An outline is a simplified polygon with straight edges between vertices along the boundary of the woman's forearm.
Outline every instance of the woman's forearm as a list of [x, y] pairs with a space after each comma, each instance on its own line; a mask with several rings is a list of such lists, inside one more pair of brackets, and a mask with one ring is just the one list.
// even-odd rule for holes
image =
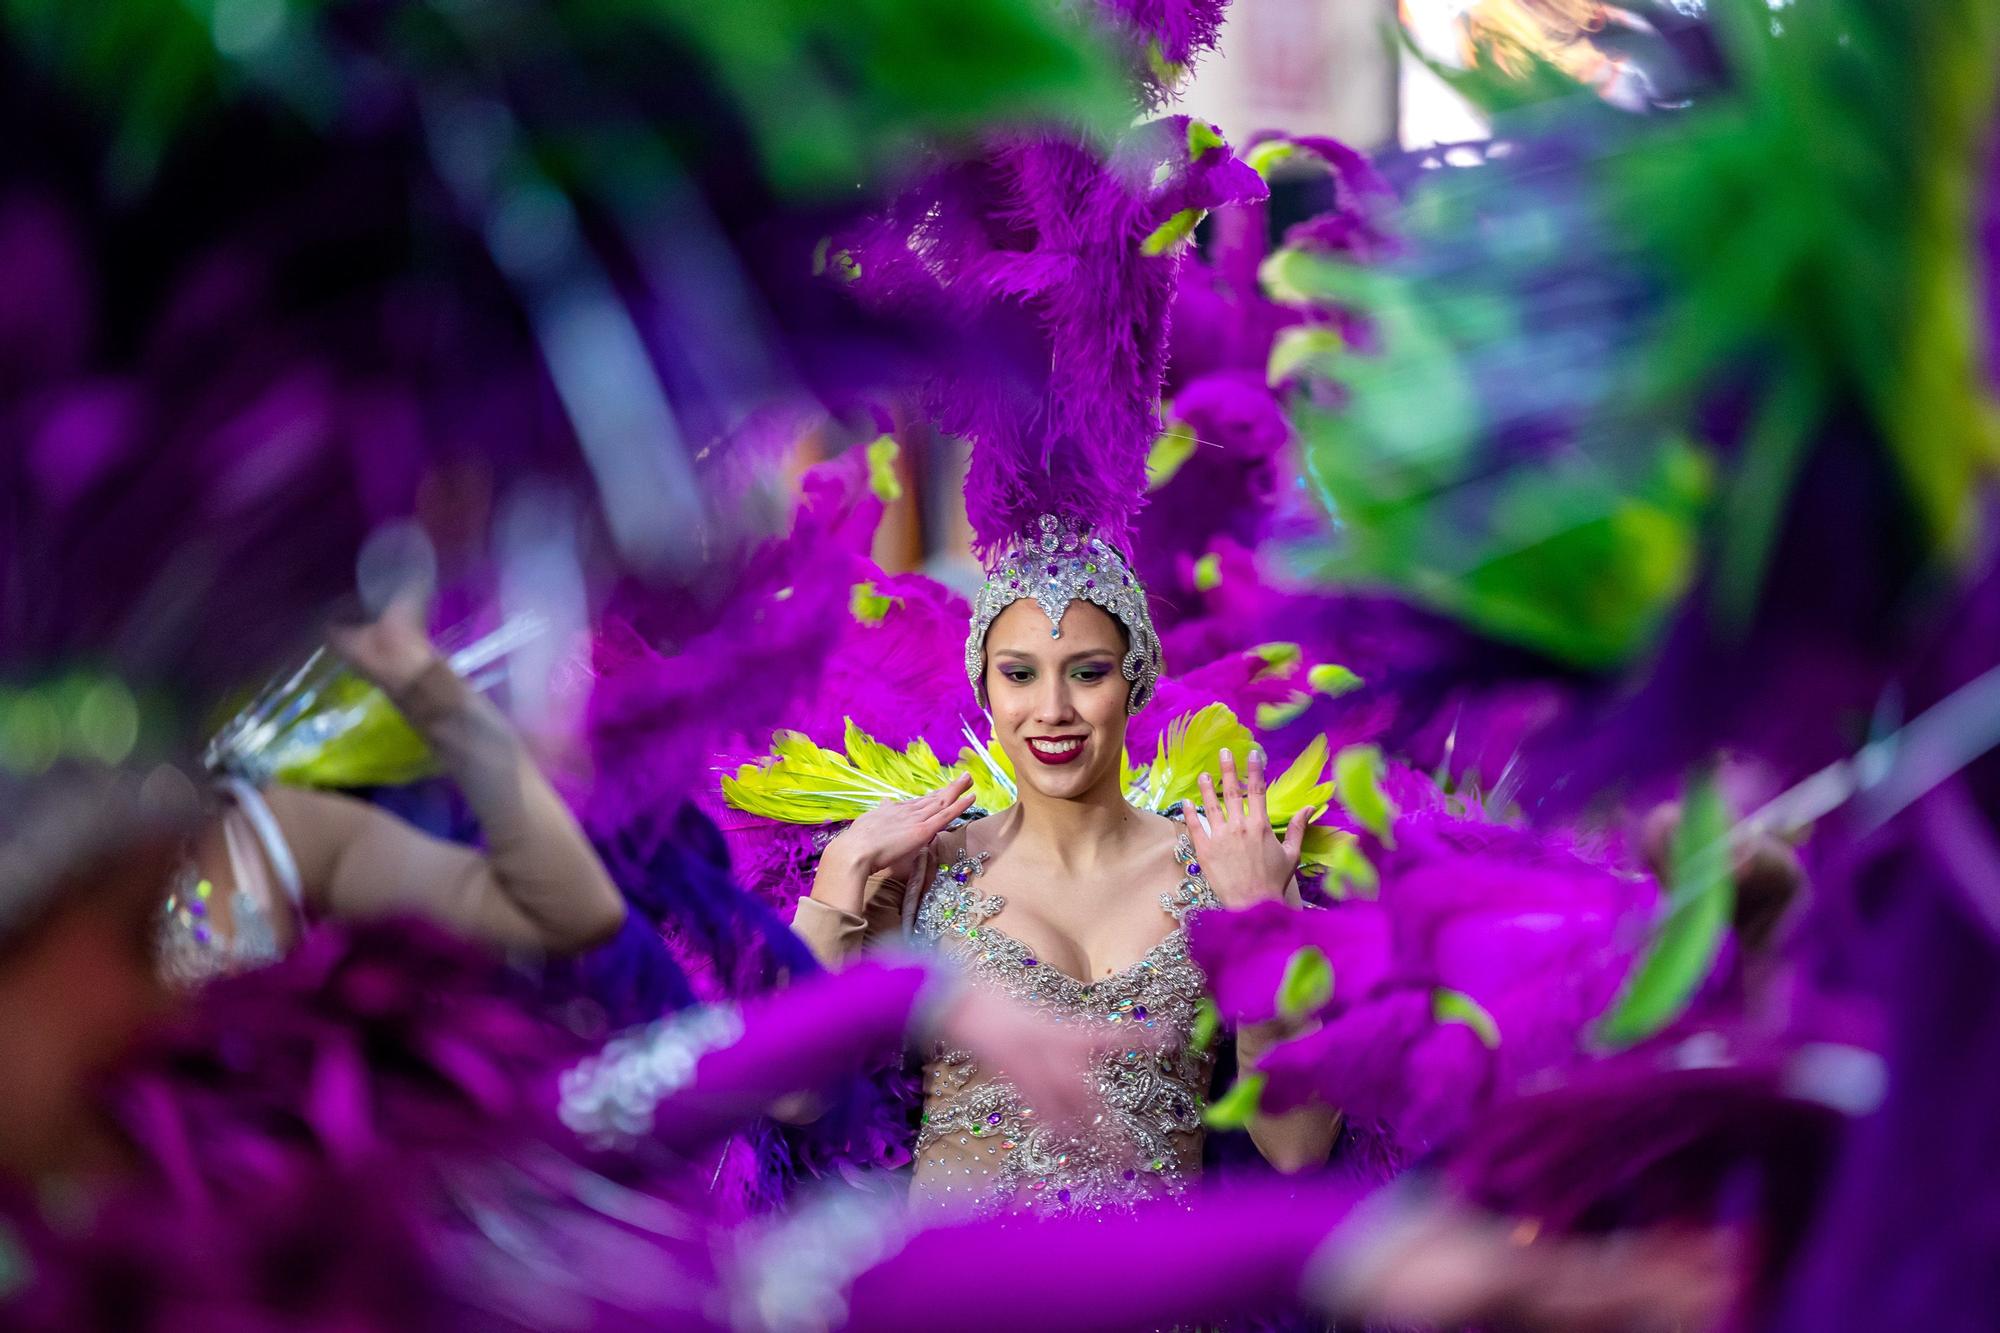
[[649, 1092], [653, 1099], [644, 1114], [651, 1140], [684, 1152], [698, 1151], [795, 1094], [816, 1092], [932, 1033], [941, 1005], [953, 992], [953, 982], [915, 964], [863, 963], [841, 973], [812, 976], [735, 1009], [727, 1006], [697, 1008], [619, 1038], [564, 1079], [562, 1113], [571, 1128], [591, 1135], [630, 1127], [634, 1099]]
[[863, 866], [840, 854], [837, 839], [820, 859], [810, 894], [796, 905], [792, 928], [824, 966], [837, 971], [862, 948], [869, 935], [892, 933], [900, 919], [900, 909], [905, 889], [902, 882], [885, 876], [869, 876]]
[[1250, 1137], [1259, 1152], [1274, 1169], [1286, 1174], [1295, 1174], [1324, 1164], [1331, 1152], [1339, 1130], [1340, 1112], [1309, 1105], [1281, 1115], [1258, 1114], [1252, 1117], [1247, 1128]]
[[[1245, 1317], [1282, 1314], [1299, 1306], [1308, 1268], [1363, 1191], [1353, 1184], [1261, 1182], [1194, 1196], [1182, 1204], [1151, 1204], [1126, 1215], [1086, 1215], [1039, 1219], [1007, 1217], [942, 1226], [885, 1242], [886, 1256], [867, 1265], [841, 1289], [807, 1293], [821, 1299], [798, 1310], [801, 1316], [845, 1311], [837, 1327], [892, 1333], [948, 1326], [971, 1333], [1041, 1327], [1087, 1328], [1104, 1332], [1218, 1324]], [[984, 1271], [1008, 1275], [978, 1300], [966, 1300], [963, 1255], [977, 1254]]]
[[[1287, 1174], [1308, 1170], [1324, 1163], [1330, 1154], [1339, 1131], [1341, 1112], [1315, 1104], [1304, 1106], [1282, 1114], [1254, 1114], [1246, 1129], [1254, 1145], [1272, 1167]], [[1292, 1025], [1279, 1020], [1267, 1024], [1245, 1025], [1238, 1032], [1237, 1045], [1240, 1068], [1251, 1069], [1273, 1046], [1298, 1034]]]
[[838, 854], [831, 843], [815, 869], [810, 895], [813, 900], [836, 910], [858, 916], [863, 914], [867, 896], [869, 875], [865, 868]]
[[440, 659], [391, 696], [393, 703], [422, 737], [466, 797], [486, 839], [481, 869], [464, 888], [465, 905], [476, 914], [500, 910], [501, 903], [479, 901], [497, 897], [531, 923], [545, 948], [565, 952], [584, 948], [614, 934], [625, 919], [624, 902], [573, 816], [537, 766], [523, 741], [493, 704], [475, 692]]

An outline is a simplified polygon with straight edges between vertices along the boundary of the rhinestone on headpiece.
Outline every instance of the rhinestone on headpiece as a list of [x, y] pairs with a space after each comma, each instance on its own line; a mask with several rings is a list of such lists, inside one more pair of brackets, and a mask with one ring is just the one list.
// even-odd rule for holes
[[975, 600], [965, 654], [967, 674], [983, 706], [985, 702], [986, 635], [992, 623], [1006, 607], [1022, 599], [1032, 599], [1048, 617], [1058, 639], [1063, 612], [1075, 600], [1094, 603], [1122, 622], [1131, 643], [1122, 663], [1122, 675], [1131, 683], [1127, 713], [1137, 713], [1152, 696], [1163, 667], [1163, 649], [1150, 617], [1145, 590], [1123, 555], [1110, 545], [1086, 533], [1076, 520], [1044, 513], [1033, 528], [1013, 540], [997, 555]]

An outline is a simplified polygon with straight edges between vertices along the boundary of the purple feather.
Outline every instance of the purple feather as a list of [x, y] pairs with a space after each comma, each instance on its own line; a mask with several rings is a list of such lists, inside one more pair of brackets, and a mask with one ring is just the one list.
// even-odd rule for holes
[[1174, 94], [1173, 75], [1195, 64], [1199, 58], [1215, 49], [1229, 0], [1095, 0], [1097, 8], [1132, 49], [1129, 65], [1148, 104], [1157, 105]]
[[[1380, 1126], [1401, 1153], [1418, 1153], [1457, 1135], [1488, 1102], [1584, 1058], [1587, 1028], [1616, 994], [1656, 896], [1652, 886], [1577, 856], [1565, 840], [1454, 815], [1434, 786], [1405, 768], [1390, 789], [1401, 809], [1394, 848], [1374, 848], [1381, 880], [1376, 900], [1350, 899], [1307, 913], [1269, 908], [1201, 916], [1192, 928], [1193, 947], [1226, 1011], [1252, 1021], [1272, 1014], [1276, 984], [1293, 952], [1310, 944], [1333, 962], [1335, 991], [1320, 1030], [1275, 1048], [1258, 1067], [1268, 1075], [1267, 1104], [1281, 1111], [1313, 1097]], [[1486, 1016], [1461, 1022], [1437, 1004], [1448, 991], [1468, 997]]]
[[[1168, 592], [1184, 582], [1173, 568], [1178, 561], [1196, 559], [1211, 552], [1224, 537], [1250, 548], [1263, 538], [1285, 489], [1282, 478], [1290, 428], [1278, 400], [1264, 384], [1260, 371], [1215, 371], [1184, 384], [1167, 411], [1171, 421], [1194, 436], [1194, 452], [1165, 483], [1152, 491], [1138, 521], [1136, 568], [1149, 589]], [[1163, 634], [1171, 627], [1173, 616], [1155, 614]]]
[[1344, 256], [1362, 263], [1381, 261], [1397, 252], [1389, 218], [1398, 201], [1396, 192], [1367, 155], [1331, 137], [1257, 135], [1250, 141], [1253, 148], [1270, 138], [1281, 138], [1293, 145], [1307, 160], [1325, 167], [1332, 194], [1330, 206], [1286, 231], [1285, 244]]
[[851, 585], [873, 568], [861, 553], [881, 511], [850, 465], [815, 470], [806, 480], [806, 499], [788, 536], [765, 543], [733, 571], [713, 570], [722, 592], [706, 605], [647, 592], [622, 602], [600, 633], [588, 728], [596, 768], [585, 803], [591, 828], [610, 829], [714, 786], [716, 755], [762, 751], [774, 729], [788, 724], [818, 683], [820, 649], [850, 620]]
[[1267, 903], [1245, 910], [1201, 915], [1191, 935], [1192, 954], [1208, 978], [1210, 990], [1223, 1016], [1233, 1022], [1265, 1022], [1277, 1014], [1277, 991], [1290, 957], [1301, 948], [1318, 948], [1333, 965], [1337, 996], [1365, 998], [1388, 978], [1392, 955], [1389, 914], [1377, 903], [1358, 901], [1334, 909], [1297, 913], [1280, 903]]
[[790, 725], [825, 746], [840, 747], [848, 718], [878, 741], [900, 748], [924, 739], [943, 760], [951, 763], [963, 742], [961, 727], [980, 723], [981, 710], [962, 669], [962, 650], [971, 608], [963, 597], [929, 577], [914, 573], [883, 577], [877, 572], [869, 581], [876, 596], [888, 599], [888, 608], [874, 624], [846, 616], [824, 650], [823, 675], [813, 696]]
[[1262, 193], [1262, 183], [1221, 145], [1191, 157], [1185, 117], [1141, 126], [1106, 163], [1088, 146], [1050, 136], [1001, 140], [981, 161], [952, 167], [919, 184], [850, 240], [857, 295], [874, 308], [942, 314], [964, 331], [969, 353], [926, 385], [923, 401], [941, 429], [975, 443], [966, 496], [978, 552], [988, 555], [1045, 511], [1075, 515], [1116, 546], [1130, 546], [1132, 519], [1144, 497], [1146, 454], [1159, 429], [1158, 404], [1167, 346], [1167, 318], [1179, 262], [1178, 247], [1146, 254], [1148, 238], [1178, 212]]
[[[790, 1066], [759, 1062], [755, 1044], [739, 1047], [713, 1103], [678, 1150], [665, 1132], [623, 1152], [584, 1146], [559, 1119], [558, 1080], [592, 1045], [543, 1017], [517, 975], [489, 955], [416, 924], [384, 921], [350, 931], [328, 924], [272, 968], [221, 980], [197, 994], [172, 1026], [113, 1075], [105, 1100], [132, 1150], [129, 1171], [89, 1184], [88, 1208], [50, 1226], [37, 1202], [0, 1189], [0, 1210], [33, 1275], [0, 1295], [9, 1328], [93, 1327], [282, 1329], [711, 1327], [725, 1238], [758, 1185], [759, 1171], [806, 1170], [823, 1149], [781, 1143], [764, 1131], [717, 1162], [708, 1133], [746, 1118], [742, 1091], [779, 1084]], [[845, 1097], [819, 1135], [879, 1166], [892, 1140], [854, 1120]], [[866, 994], [898, 1024], [915, 981], [886, 975]], [[748, 1022], [782, 1049], [793, 1024]]]

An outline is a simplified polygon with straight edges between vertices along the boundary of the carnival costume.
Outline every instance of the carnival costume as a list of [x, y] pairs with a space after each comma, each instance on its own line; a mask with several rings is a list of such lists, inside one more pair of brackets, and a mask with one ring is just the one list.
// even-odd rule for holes
[[[1041, 1124], [1003, 1076], [981, 1070], [970, 1051], [940, 1047], [926, 1070], [924, 1119], [916, 1141], [915, 1194], [939, 1206], [1013, 1204], [1045, 1211], [1103, 1210], [1182, 1190], [1200, 1171], [1201, 1117], [1214, 1055], [1190, 1041], [1204, 992], [1203, 976], [1189, 955], [1186, 928], [1189, 914], [1216, 904], [1184, 832], [1177, 837], [1178, 882], [1161, 886], [1157, 897], [1172, 930], [1145, 956], [1106, 978], [1080, 980], [1045, 962], [996, 922], [1006, 899], [980, 891], [986, 854], [969, 852], [959, 830], [937, 841], [907, 885], [880, 878], [871, 883], [865, 918], [803, 898], [794, 925], [825, 963], [840, 966], [873, 934], [902, 933], [950, 958], [978, 983], [998, 990], [1055, 1022], [1102, 1027], [1109, 1050], [1092, 1068], [1097, 1113], [1088, 1132], [1068, 1134]], [[1122, 663], [1129, 712], [1137, 712], [1150, 696], [1161, 671], [1160, 650], [1141, 587], [1118, 550], [1054, 516], [1041, 516], [1023, 538], [1004, 547], [977, 599], [964, 655], [968, 679], [983, 698], [986, 630], [1005, 607], [1025, 598], [1042, 607], [1056, 638], [1069, 603], [1089, 600], [1116, 616], [1132, 644]]]
[[[1134, 715], [1161, 691], [1164, 648], [1129, 551], [1160, 426], [1167, 316], [1186, 242], [1206, 209], [1262, 199], [1264, 182], [1206, 123], [1173, 116], [1145, 124], [1105, 157], [1060, 136], [1002, 139], [978, 162], [925, 179], [870, 223], [839, 239], [837, 280], [878, 310], [945, 310], [973, 335], [1032, 336], [1031, 375], [946, 360], [919, 396], [936, 425], [973, 443], [965, 500], [986, 578], [972, 601], [963, 657], [972, 698], [955, 722], [965, 744], [949, 767], [925, 738], [939, 729], [909, 725], [900, 751], [848, 724], [835, 751], [822, 718], [818, 738], [779, 732], [770, 756], [723, 779], [724, 798], [741, 812], [824, 830], [888, 800], [912, 798], [969, 773], [982, 813], [1011, 805], [1017, 793], [1003, 753], [978, 732], [988, 627], [1013, 602], [1034, 600], [1059, 636], [1064, 609], [1080, 599], [1111, 613], [1128, 636], [1121, 669]], [[904, 936], [961, 962], [973, 975], [1063, 1022], [1093, 1022], [1160, 1041], [1115, 1042], [1094, 1073], [1100, 1120], [1086, 1134], [1058, 1136], [963, 1052], [935, 1051], [926, 1069], [924, 1121], [916, 1136], [915, 1198], [956, 1208], [1102, 1212], [1184, 1192], [1199, 1172], [1211, 1060], [1194, 1036], [1207, 978], [1188, 942], [1214, 899], [1183, 837], [1178, 881], [1157, 886], [1167, 934], [1150, 955], [1102, 983], [1064, 976], [1006, 932], [1003, 900], [981, 890], [982, 859], [956, 830], [938, 839], [908, 884], [873, 880], [858, 915], [798, 897], [794, 926], [823, 962], [839, 966], [872, 939]], [[1382, 947], [1332, 996], [1306, 996], [1286, 1017], [1349, 1017], [1307, 1054], [1280, 1046], [1285, 1100], [1364, 1108], [1360, 1126], [1392, 1164], [1422, 1151], [1512, 1078], [1563, 1060], [1630, 958], [1613, 940], [1620, 920], [1650, 900], [1650, 890], [1556, 852], [1555, 893], [1514, 893], [1512, 844], [1476, 880], [1491, 891], [1477, 903], [1411, 896], [1332, 915]], [[1303, 809], [1310, 823], [1301, 869], [1337, 897], [1372, 897], [1398, 812], [1445, 800], [1430, 781], [1386, 763], [1375, 750], [1295, 736], [1273, 751], [1290, 760], [1271, 784], [1267, 813], [1278, 828]], [[1124, 761], [1127, 799], [1158, 814], [1173, 812], [1227, 751], [1244, 760], [1256, 739], [1229, 707], [1195, 691], [1165, 705], [1151, 762]], [[1467, 974], [1475, 940], [1502, 941], [1535, 914], [1555, 923], [1544, 936], [1577, 961], [1561, 985], [1498, 966]], [[1230, 665], [1283, 698], [1300, 663], [1297, 645], [1241, 643]], [[1287, 957], [1326, 951], [1295, 921], [1277, 934], [1279, 964], [1266, 978], [1263, 1014], [1233, 1005], [1224, 1018], [1263, 1022]], [[1325, 1061], [1321, 1046], [1354, 1039], [1383, 1013], [1395, 1018], [1365, 1063]], [[1217, 1120], [1240, 1127], [1255, 1108], [1261, 1070]], [[1466, 1076], [1445, 1096], [1432, 1095], [1430, 1062], [1446, 1057]], [[1425, 947], [1438, 920], [1458, 924], [1445, 957]], [[1422, 930], [1385, 929], [1405, 911], [1432, 919]], [[1259, 724], [1275, 731], [1298, 714], [1260, 708]], [[1485, 1004], [1507, 1012], [1504, 1043]]]

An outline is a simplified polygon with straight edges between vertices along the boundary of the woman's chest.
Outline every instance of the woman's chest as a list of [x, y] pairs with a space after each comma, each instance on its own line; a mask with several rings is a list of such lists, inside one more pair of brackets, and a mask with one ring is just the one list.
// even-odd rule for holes
[[1003, 919], [987, 922], [1018, 942], [1041, 966], [1084, 983], [1102, 983], [1151, 955], [1178, 932], [1178, 923], [1163, 913], [1151, 894], [1133, 893], [1094, 903], [1087, 913], [1057, 902], [1051, 911], [1030, 894], [1004, 888], [995, 895], [1007, 902]]
[[1182, 835], [1170, 863], [1142, 877], [1116, 879], [1087, 893], [1064, 891], [1025, 868], [989, 874], [988, 854], [963, 852], [939, 867], [920, 897], [912, 920], [917, 938], [950, 946], [975, 962], [1018, 972], [1036, 993], [1080, 997], [1087, 991], [1157, 985], [1167, 976], [1195, 972], [1186, 949], [1186, 924], [1190, 913], [1214, 903]]
[[926, 894], [916, 916], [916, 937], [960, 963], [975, 980], [994, 987], [1056, 1021], [1128, 1025], [1159, 1034], [1143, 1044], [1177, 1046], [1191, 1028], [1204, 992], [1205, 978], [1188, 953], [1185, 927], [1176, 921], [1167, 933], [1133, 945], [1133, 956], [1121, 965], [1094, 972], [1086, 964], [1065, 966], [1057, 959], [1077, 957], [1076, 953], [1050, 958], [1038, 947], [991, 920], [998, 913], [994, 901], [972, 885], [947, 878]]

